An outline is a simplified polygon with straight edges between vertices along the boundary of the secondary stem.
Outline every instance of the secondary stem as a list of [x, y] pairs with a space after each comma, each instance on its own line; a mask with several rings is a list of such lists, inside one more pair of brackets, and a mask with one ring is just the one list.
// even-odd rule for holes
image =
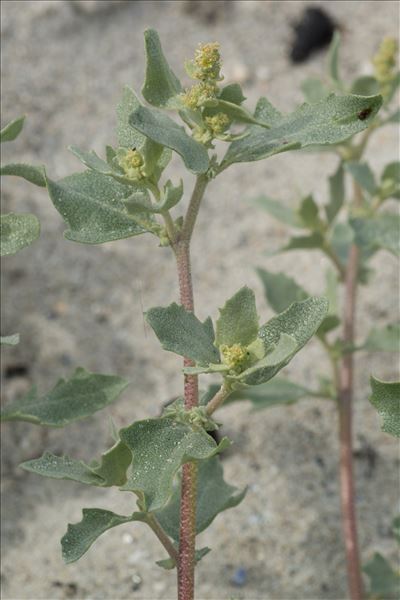
[[147, 522], [170, 556], [174, 560], [176, 565], [178, 562], [178, 553], [167, 534], [165, 532], [154, 515], [154, 514], [148, 512]]
[[[348, 352], [343, 355], [340, 366], [338, 396], [340, 453], [340, 475], [342, 520], [346, 552], [349, 588], [351, 600], [363, 600], [363, 587], [358, 546], [353, 467], [352, 439], [353, 363], [353, 352]], [[354, 343], [357, 283], [359, 264], [359, 248], [354, 243], [350, 248], [345, 280], [344, 321], [343, 341], [345, 345], [352, 347]], [[361, 190], [355, 184], [355, 204], [359, 203]]]
[[[193, 600], [194, 592], [196, 517], [197, 482], [197, 465], [193, 463], [186, 463], [182, 468], [179, 553], [177, 566], [178, 588], [178, 600]], [[194, 312], [194, 302], [191, 272], [190, 251], [190, 242], [200, 205], [207, 183], [207, 176], [198, 176], [195, 185], [181, 232], [177, 239], [171, 240], [172, 247], [176, 256], [180, 294], [180, 301], [186, 310]], [[184, 407], [188, 410], [198, 405], [198, 376], [184, 375]], [[193, 362], [185, 357], [183, 366], [193, 366]]]

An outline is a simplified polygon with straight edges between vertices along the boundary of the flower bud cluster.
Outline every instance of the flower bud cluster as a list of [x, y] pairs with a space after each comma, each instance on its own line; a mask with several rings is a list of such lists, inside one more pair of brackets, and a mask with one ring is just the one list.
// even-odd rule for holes
[[239, 373], [246, 369], [249, 366], [250, 354], [247, 348], [248, 347], [244, 347], [240, 344], [236, 343], [231, 346], [223, 345], [220, 347], [220, 351], [222, 362], [229, 367], [229, 369], [234, 371], [235, 373]]
[[394, 70], [396, 65], [396, 58], [398, 50], [398, 45], [396, 39], [389, 37], [383, 38], [383, 40], [377, 53], [374, 57], [372, 61], [375, 68], [375, 76], [380, 85], [382, 97], [388, 96], [390, 92], [392, 85], [391, 85], [396, 76], [396, 74]]
[[118, 164], [124, 172], [129, 179], [136, 180], [145, 178], [146, 176], [144, 169], [144, 161], [143, 157], [140, 152], [135, 149], [130, 149], [120, 148], [117, 152], [117, 158]]

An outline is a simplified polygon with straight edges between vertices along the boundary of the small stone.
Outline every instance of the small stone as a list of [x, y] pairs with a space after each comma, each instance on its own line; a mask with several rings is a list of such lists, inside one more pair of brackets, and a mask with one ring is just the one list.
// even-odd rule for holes
[[241, 587], [245, 585], [247, 581], [247, 571], [245, 568], [241, 567], [237, 568], [232, 577], [230, 580], [231, 585], [235, 586], [236, 587]]

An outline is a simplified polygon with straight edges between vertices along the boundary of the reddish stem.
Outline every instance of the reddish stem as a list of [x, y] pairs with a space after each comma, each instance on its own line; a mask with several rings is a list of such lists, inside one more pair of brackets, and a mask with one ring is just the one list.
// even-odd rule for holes
[[[340, 465], [341, 502], [342, 518], [347, 561], [348, 581], [351, 600], [363, 600], [363, 588], [358, 547], [353, 470], [352, 437], [352, 411], [353, 389], [353, 352], [346, 352], [342, 359], [339, 375], [338, 405], [339, 411]], [[355, 245], [351, 245], [345, 280], [344, 334], [343, 336], [345, 345], [353, 346], [354, 341], [354, 331], [358, 269], [359, 265], [359, 248]]]
[[[182, 469], [182, 477], [180, 523], [179, 557], [177, 570], [178, 582], [178, 600], [192, 600], [194, 595], [195, 547], [196, 525], [197, 472], [197, 465], [193, 463], [186, 463]], [[177, 263], [181, 303], [187, 310], [194, 311], [194, 305], [191, 272], [189, 241], [183, 240], [176, 243], [174, 247]], [[198, 404], [198, 377], [184, 375], [184, 400], [186, 409], [189, 410]], [[185, 357], [184, 366], [193, 366], [193, 362]]]

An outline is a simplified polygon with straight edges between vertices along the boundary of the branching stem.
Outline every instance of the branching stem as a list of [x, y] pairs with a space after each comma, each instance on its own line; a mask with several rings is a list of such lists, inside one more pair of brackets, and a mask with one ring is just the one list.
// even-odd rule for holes
[[224, 385], [222, 385], [220, 389], [210, 401], [207, 405], [206, 411], [208, 416], [212, 415], [223, 403], [230, 394], [233, 391]]

